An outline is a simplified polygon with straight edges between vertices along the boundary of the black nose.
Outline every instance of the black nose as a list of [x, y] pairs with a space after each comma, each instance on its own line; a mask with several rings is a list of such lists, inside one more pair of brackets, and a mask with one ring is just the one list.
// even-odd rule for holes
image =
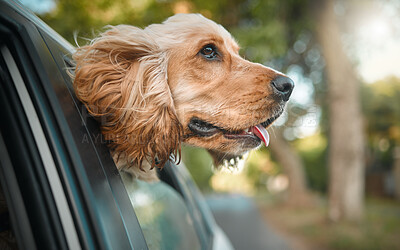
[[294, 83], [290, 78], [280, 75], [279, 74], [276, 78], [271, 81], [271, 85], [273, 86], [274, 91], [277, 96], [285, 101], [288, 101], [294, 87]]

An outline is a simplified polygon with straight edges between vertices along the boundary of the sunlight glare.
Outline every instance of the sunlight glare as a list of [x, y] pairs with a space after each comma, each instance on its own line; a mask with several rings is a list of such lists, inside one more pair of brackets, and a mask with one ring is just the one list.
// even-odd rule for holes
[[361, 76], [366, 82], [371, 83], [392, 75], [395, 76], [400, 77], [400, 72], [398, 69], [398, 59], [400, 55], [400, 38], [396, 37], [392, 29], [393, 27], [389, 19], [382, 15], [378, 15], [366, 21], [359, 29], [357, 36], [358, 41], [355, 50], [357, 51], [359, 63], [358, 69]]
[[365, 23], [360, 29], [360, 35], [361, 39], [364, 39], [370, 42], [372, 42], [381, 45], [385, 44], [386, 40], [390, 37], [390, 23], [382, 17], [376, 17]]

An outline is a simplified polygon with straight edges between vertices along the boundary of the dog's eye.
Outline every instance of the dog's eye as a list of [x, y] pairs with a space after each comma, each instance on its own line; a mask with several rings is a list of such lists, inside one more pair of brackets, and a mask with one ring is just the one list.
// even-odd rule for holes
[[211, 60], [216, 59], [218, 55], [217, 51], [215, 46], [211, 44], [209, 44], [205, 46], [200, 50], [201, 55], [203, 55], [206, 59]]

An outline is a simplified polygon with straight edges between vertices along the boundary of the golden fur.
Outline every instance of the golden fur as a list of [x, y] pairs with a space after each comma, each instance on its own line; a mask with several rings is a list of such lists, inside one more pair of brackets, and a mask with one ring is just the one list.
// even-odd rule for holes
[[[76, 63], [74, 86], [77, 96], [86, 106], [91, 115], [98, 118], [101, 123], [102, 132], [108, 141], [119, 169], [130, 169], [143, 179], [153, 179], [155, 175], [146, 173], [155, 166], [162, 167], [169, 158], [179, 159], [181, 142], [208, 149], [217, 159], [219, 154], [240, 155], [251, 149], [239, 141], [231, 140], [224, 137], [221, 132], [209, 137], [194, 136], [188, 125], [192, 118], [196, 117], [230, 131], [242, 130], [260, 123], [282, 111], [284, 104], [271, 97], [273, 90], [269, 85], [271, 80], [281, 73], [259, 64], [250, 62], [240, 57], [238, 45], [229, 33], [221, 26], [198, 14], [177, 14], [161, 24], [154, 24], [142, 29], [127, 25], [109, 26], [107, 30], [88, 45], [78, 48], [74, 56]], [[214, 44], [218, 49], [221, 56], [220, 60], [208, 61], [199, 55], [199, 51], [207, 44]], [[140, 168], [146, 172], [136, 171]]]

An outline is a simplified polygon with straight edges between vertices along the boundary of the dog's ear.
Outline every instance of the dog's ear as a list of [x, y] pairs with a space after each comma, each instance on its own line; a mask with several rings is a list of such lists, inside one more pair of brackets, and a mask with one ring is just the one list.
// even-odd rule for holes
[[74, 80], [74, 86], [77, 97], [85, 104], [89, 112], [101, 122], [102, 131], [114, 152], [128, 159], [131, 164], [141, 167], [144, 160], [149, 161], [154, 166], [162, 167], [172, 155], [175, 160], [180, 157], [180, 152], [182, 132], [182, 127], [177, 117], [167, 79], [167, 70], [168, 56], [167, 52], [162, 50], [144, 30], [135, 27], [124, 25], [111, 27], [88, 45], [78, 48], [74, 56], [76, 64]]

